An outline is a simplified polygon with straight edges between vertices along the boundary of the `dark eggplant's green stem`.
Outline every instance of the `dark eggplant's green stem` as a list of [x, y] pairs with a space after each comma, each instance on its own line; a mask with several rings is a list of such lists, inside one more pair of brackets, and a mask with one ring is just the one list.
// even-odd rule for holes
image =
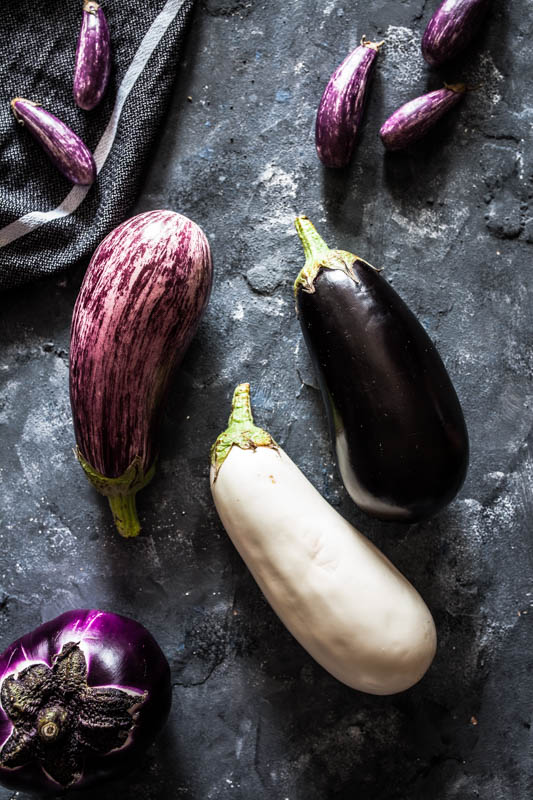
[[294, 284], [294, 293], [296, 297], [299, 289], [311, 293], [315, 291], [314, 283], [321, 269], [338, 270], [342, 271], [358, 284], [358, 281], [353, 270], [353, 265], [356, 260], [362, 261], [357, 256], [346, 251], [338, 250], [331, 250], [326, 244], [308, 218], [302, 215], [295, 220], [295, 226], [303, 247], [306, 260], [303, 268], [298, 275]]
[[211, 450], [211, 463], [215, 471], [215, 481], [222, 465], [229, 454], [234, 444], [242, 449], [255, 449], [261, 446], [277, 449], [277, 445], [269, 433], [261, 429], [254, 424], [250, 399], [250, 383], [242, 383], [237, 386], [234, 392], [230, 416], [226, 430], [219, 435]]
[[108, 500], [116, 527], [121, 536], [127, 538], [131, 538], [137, 536], [141, 529], [136, 510], [135, 494], [130, 495], [114, 496], [108, 496]]
[[304, 254], [306, 258], [306, 267], [323, 258], [330, 253], [330, 249], [317, 231], [313, 224], [304, 214], [295, 219], [295, 226], [304, 250]]
[[295, 295], [300, 286], [308, 291], [314, 291], [313, 284], [320, 268], [325, 262], [331, 251], [314, 226], [311, 222], [304, 214], [295, 219], [295, 226], [302, 245], [304, 250], [305, 259], [305, 263], [303, 268], [297, 276], [294, 286], [294, 291]]

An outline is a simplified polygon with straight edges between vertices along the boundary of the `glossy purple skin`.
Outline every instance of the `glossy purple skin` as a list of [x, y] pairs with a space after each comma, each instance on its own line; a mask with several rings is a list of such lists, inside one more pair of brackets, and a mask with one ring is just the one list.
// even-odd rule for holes
[[85, 460], [102, 475], [109, 478], [121, 476], [137, 456], [141, 460], [142, 472], [146, 473], [154, 463], [157, 450], [157, 430], [170, 377], [180, 362], [195, 332], [209, 297], [212, 280], [212, 263], [208, 241], [199, 226], [182, 215], [165, 209], [140, 214], [124, 222], [104, 239], [93, 255], [74, 309], [71, 333], [70, 366], [70, 394], [77, 444]]
[[422, 52], [425, 59], [431, 66], [438, 66], [453, 58], [466, 47], [476, 32], [490, 4], [490, 0], [444, 0], [431, 18], [427, 26], [422, 39]]
[[340, 65], [332, 75], [325, 89], [319, 105], [316, 121], [315, 138], [317, 153], [320, 160], [326, 167], [341, 168], [349, 163], [364, 110], [365, 98], [378, 50], [368, 44], [359, 45]]
[[40, 106], [23, 98], [16, 98], [11, 101], [11, 106], [17, 120], [22, 123], [39, 144], [53, 163], [67, 179], [76, 184], [89, 185], [96, 180], [96, 167], [92, 154], [80, 138], [63, 122]]
[[74, 79], [73, 93], [76, 104], [84, 110], [91, 110], [99, 103], [105, 91], [108, 82], [110, 71], [110, 39], [108, 25], [103, 11], [94, 0], [88, 0], [84, 5], [82, 24], [77, 46]]
[[[112, 686], [147, 695], [139, 710], [136, 724], [130, 738], [125, 746], [104, 756], [97, 755], [86, 758], [83, 777], [70, 788], [80, 789], [97, 782], [112, 778], [136, 766], [140, 756], [163, 727], [169, 713], [171, 702], [170, 669], [166, 658], [153, 637], [141, 624], [129, 618], [105, 611], [81, 609], [69, 611], [42, 625], [13, 642], [0, 656], [0, 682], [36, 662], [42, 662], [51, 668], [54, 658], [68, 642], [78, 642], [88, 661], [88, 684], [93, 687]], [[0, 768], [0, 781], [11, 788], [33, 790], [42, 793], [57, 793], [61, 787], [48, 777], [39, 764], [33, 763], [14, 769]], [[11, 735], [12, 725], [4, 709], [0, 704], [0, 748]]]
[[392, 114], [383, 125], [380, 130], [380, 136], [386, 149], [391, 151], [403, 149], [424, 136], [446, 112], [458, 103], [464, 95], [464, 91], [458, 91], [447, 88], [443, 88], [418, 97], [403, 105]]

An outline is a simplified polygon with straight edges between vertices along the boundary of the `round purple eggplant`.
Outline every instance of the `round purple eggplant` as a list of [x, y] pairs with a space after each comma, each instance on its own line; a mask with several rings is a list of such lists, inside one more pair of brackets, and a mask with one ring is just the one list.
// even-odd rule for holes
[[364, 110], [365, 100], [378, 51], [383, 43], [366, 42], [364, 36], [361, 43], [340, 65], [332, 75], [323, 93], [317, 113], [315, 135], [317, 154], [322, 163], [328, 167], [338, 168], [346, 166], [350, 160]]
[[83, 18], [77, 46], [74, 79], [73, 93], [76, 104], [84, 110], [91, 110], [99, 103], [105, 91], [108, 82], [110, 70], [110, 42], [109, 29], [104, 13], [98, 3], [93, 0], [85, 0], [83, 7]]
[[74, 309], [71, 333], [70, 366], [70, 393], [78, 457], [91, 484], [108, 498], [118, 531], [125, 537], [136, 536], [140, 529], [135, 506], [135, 494], [149, 482], [154, 474], [157, 449], [157, 432], [171, 375], [179, 364], [195, 332], [209, 297], [212, 280], [212, 261], [208, 242], [200, 227], [184, 216], [169, 210], [158, 210], [139, 214], [121, 224], [102, 241], [92, 257]]
[[409, 145], [426, 135], [429, 131], [442, 116], [460, 101], [464, 94], [466, 88], [464, 84], [457, 84], [453, 85], [447, 85], [443, 88], [420, 96], [408, 102], [396, 110], [387, 120], [380, 129], [380, 137], [386, 149], [391, 151], [404, 149]]
[[13, 642], [0, 657], [0, 781], [11, 788], [57, 794], [66, 789], [78, 789], [117, 776], [136, 766], [141, 755], [164, 725], [171, 705], [170, 669], [167, 660], [151, 634], [137, 621], [111, 613], [95, 610], [75, 610], [64, 613]]
[[75, 184], [88, 185], [92, 184], [96, 178], [96, 167], [92, 154], [80, 138], [62, 121], [36, 103], [18, 96], [11, 101], [11, 107], [17, 121], [25, 126], [53, 163], [66, 178]]
[[469, 446], [464, 418], [456, 393], [438, 352], [421, 324], [377, 269], [353, 254], [339, 250], [330, 250], [306, 217], [296, 219], [296, 227], [304, 248], [306, 262], [295, 283], [296, 304], [303, 334], [315, 367], [325, 404], [341, 477], [350, 496], [365, 513], [382, 519], [411, 522], [430, 517], [451, 501], [461, 487], [467, 470]]
[[422, 52], [425, 59], [431, 66], [438, 66], [452, 59], [466, 47], [476, 32], [490, 4], [490, 0], [444, 0], [432, 16], [425, 30], [422, 40]]

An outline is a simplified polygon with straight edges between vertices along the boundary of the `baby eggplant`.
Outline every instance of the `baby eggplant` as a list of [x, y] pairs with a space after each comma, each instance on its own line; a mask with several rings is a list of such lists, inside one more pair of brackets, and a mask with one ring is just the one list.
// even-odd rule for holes
[[456, 84], [454, 85], [447, 85], [443, 88], [420, 96], [408, 102], [396, 110], [386, 121], [380, 129], [380, 137], [386, 149], [392, 151], [402, 149], [425, 136], [428, 132], [443, 115], [460, 101], [464, 94], [466, 88], [464, 84]]
[[92, 184], [96, 177], [96, 167], [92, 154], [80, 138], [64, 123], [48, 111], [35, 102], [23, 98], [17, 97], [11, 101], [11, 107], [16, 120], [28, 130], [60, 172], [74, 184], [88, 185]]
[[422, 40], [422, 53], [426, 61], [432, 66], [438, 66], [450, 60], [466, 47], [476, 32], [490, 4], [490, 0], [444, 0], [432, 16], [425, 30]]
[[315, 134], [317, 155], [326, 167], [340, 168], [347, 165], [351, 157], [364, 109], [367, 90], [379, 48], [383, 43], [367, 42], [364, 36], [359, 46], [349, 54], [332, 75], [323, 93], [317, 113]]
[[70, 367], [70, 393], [78, 457], [91, 485], [108, 498], [118, 531], [125, 537], [136, 536], [140, 529], [135, 506], [135, 496], [153, 477], [157, 452], [157, 433], [170, 379], [191, 341], [209, 298], [212, 279], [212, 262], [208, 241], [200, 227], [184, 216], [169, 210], [154, 210], [137, 215], [125, 221], [102, 241], [92, 257], [74, 308], [71, 332]]
[[136, 766], [140, 757], [164, 725], [171, 705], [170, 669], [166, 658], [152, 635], [139, 623], [129, 618], [105, 611], [81, 609], [66, 612], [18, 638], [0, 656], [0, 781], [13, 789], [64, 796], [63, 790], [84, 788], [94, 783], [113, 778]]
[[451, 501], [463, 483], [468, 463], [468, 435], [458, 398], [438, 352], [421, 324], [377, 269], [353, 254], [339, 250], [330, 250], [307, 218], [301, 215], [295, 222], [307, 259], [295, 282], [296, 305], [304, 337], [316, 370], [326, 408], [340, 473], [346, 489], [356, 504], [369, 515], [383, 519], [411, 522], [430, 517]]
[[76, 104], [84, 110], [91, 110], [99, 103], [105, 91], [109, 77], [110, 69], [110, 41], [109, 30], [104, 13], [98, 3], [93, 0], [86, 0], [83, 5], [83, 18], [76, 53], [73, 93]]

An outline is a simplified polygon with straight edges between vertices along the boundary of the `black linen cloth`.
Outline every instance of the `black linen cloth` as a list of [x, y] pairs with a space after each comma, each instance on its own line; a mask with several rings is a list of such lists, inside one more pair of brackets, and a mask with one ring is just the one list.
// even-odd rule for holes
[[[76, 47], [82, 19], [82, 0], [49, 0], [45, 4], [29, 0], [3, 0], [0, 18], [0, 84], [3, 90], [0, 112], [0, 289], [10, 288], [61, 271], [90, 256], [104, 236], [126, 218], [139, 188], [142, 170], [161, 121], [170, 93], [194, 0], [103, 0], [100, 4], [110, 27], [112, 66], [108, 87], [100, 104], [90, 112], [76, 107], [72, 92]], [[91, 187], [73, 186], [53, 164], [24, 127], [17, 124], [10, 107], [11, 98], [18, 96], [37, 102], [72, 128], [87, 145], [97, 160], [98, 178]]]

